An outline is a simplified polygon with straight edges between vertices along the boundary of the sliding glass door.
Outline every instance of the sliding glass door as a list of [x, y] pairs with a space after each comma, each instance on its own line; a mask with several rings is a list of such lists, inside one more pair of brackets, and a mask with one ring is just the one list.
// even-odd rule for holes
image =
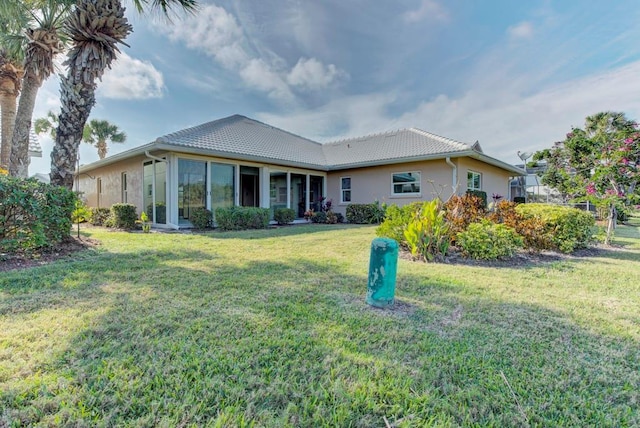
[[210, 184], [211, 194], [211, 210], [214, 216], [216, 208], [225, 208], [234, 206], [235, 202], [235, 166], [230, 164], [214, 163], [210, 163], [211, 171], [211, 180]]
[[178, 216], [179, 224], [188, 224], [192, 211], [197, 208], [206, 208], [206, 162], [187, 159], [178, 159]]
[[143, 205], [146, 213], [153, 223], [160, 224], [167, 224], [166, 205], [166, 197], [167, 191], [166, 187], [167, 179], [167, 167], [164, 161], [146, 161], [143, 166]]

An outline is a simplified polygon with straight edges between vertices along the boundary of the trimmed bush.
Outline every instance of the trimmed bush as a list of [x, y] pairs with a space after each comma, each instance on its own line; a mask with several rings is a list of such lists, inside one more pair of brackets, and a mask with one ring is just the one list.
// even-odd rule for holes
[[345, 218], [342, 213], [338, 212], [335, 213], [336, 219], [336, 223], [344, 223]]
[[346, 211], [346, 218], [349, 223], [362, 224], [378, 224], [383, 221], [385, 214], [385, 207], [381, 205], [377, 202], [369, 204], [348, 204]]
[[465, 256], [476, 259], [491, 260], [512, 257], [515, 253], [523, 244], [523, 239], [519, 236], [515, 230], [503, 224], [495, 224], [488, 220], [483, 220], [478, 223], [473, 223], [468, 226], [467, 230], [459, 233], [456, 238], [457, 245]]
[[274, 215], [274, 220], [280, 225], [285, 225], [293, 222], [295, 218], [295, 210], [288, 208], [280, 208], [275, 210]]
[[326, 223], [327, 221], [327, 215], [328, 214], [323, 211], [318, 211], [320, 212], [314, 212], [310, 220], [314, 223]]
[[189, 220], [194, 227], [198, 229], [204, 229], [211, 226], [212, 220], [212, 212], [204, 207], [198, 207], [191, 211]]
[[410, 223], [414, 215], [419, 211], [423, 204], [420, 202], [416, 202], [400, 207], [394, 204], [390, 205], [386, 208], [384, 221], [376, 229], [376, 234], [377, 236], [390, 238], [395, 240], [403, 246], [406, 246], [406, 241], [404, 235], [404, 231], [409, 223]]
[[135, 228], [137, 219], [136, 206], [132, 204], [119, 203], [111, 206], [111, 212], [108, 224], [112, 227], [130, 230]]
[[71, 218], [76, 206], [77, 197], [75, 193], [63, 187], [42, 183], [34, 179], [23, 179], [5, 176], [0, 176], [0, 250], [9, 252], [20, 251], [29, 251], [51, 246], [69, 237], [72, 224]]
[[483, 208], [485, 208], [488, 206], [487, 203], [487, 193], [483, 191], [477, 190], [468, 190], [467, 189], [466, 194], [478, 197], [482, 202], [483, 204]]
[[269, 210], [265, 208], [249, 207], [234, 207], [225, 208], [217, 208], [215, 211], [215, 219], [216, 225], [219, 229], [224, 230], [262, 229], [268, 227], [269, 223]]
[[98, 226], [105, 226], [110, 215], [112, 211], [108, 208], [90, 208], [90, 216], [89, 221], [91, 225]]
[[537, 219], [542, 225], [544, 232], [550, 235], [552, 249], [566, 253], [570, 253], [576, 249], [581, 248], [585, 248], [591, 240], [592, 234], [592, 228], [596, 222], [591, 213], [574, 208], [555, 205], [536, 203], [529, 204], [520, 204], [515, 208], [517, 213], [525, 219]]

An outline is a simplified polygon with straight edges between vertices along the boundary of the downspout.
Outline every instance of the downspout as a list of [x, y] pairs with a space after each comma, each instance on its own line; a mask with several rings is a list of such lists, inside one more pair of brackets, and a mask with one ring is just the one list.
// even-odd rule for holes
[[[145, 151], [145, 155], [146, 157], [160, 162], [165, 162], [163, 163], [169, 164], [169, 160], [155, 156], [150, 154], [149, 150]], [[167, 220], [166, 226], [167, 226], [172, 229], [177, 230], [179, 229], [179, 226], [171, 223]], [[153, 198], [155, 202], [155, 190], [154, 192]], [[155, 177], [154, 180], [155, 182]]]
[[168, 160], [163, 158], [158, 157], [150, 154], [149, 150], [145, 151], [145, 156], [151, 159], [153, 159], [157, 161], [168, 163]]
[[452, 162], [450, 157], [446, 157], [445, 160], [448, 165], [452, 167], [452, 195], [455, 194], [458, 186], [457, 173], [457, 166]]

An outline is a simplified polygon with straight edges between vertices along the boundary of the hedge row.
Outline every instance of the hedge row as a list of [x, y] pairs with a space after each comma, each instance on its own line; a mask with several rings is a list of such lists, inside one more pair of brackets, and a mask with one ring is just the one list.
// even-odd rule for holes
[[265, 229], [269, 224], [269, 209], [265, 208], [249, 207], [239, 207], [236, 206], [227, 208], [217, 208], [215, 211], [215, 220], [218, 228], [223, 230]]

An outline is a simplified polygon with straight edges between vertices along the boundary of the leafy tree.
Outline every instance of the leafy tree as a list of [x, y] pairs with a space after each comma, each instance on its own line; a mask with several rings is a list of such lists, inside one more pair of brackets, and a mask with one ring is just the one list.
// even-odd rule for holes
[[[29, 163], [28, 146], [33, 112], [38, 91], [42, 84], [54, 71], [53, 59], [57, 53], [61, 52], [63, 47], [62, 24], [73, 2], [72, 0], [3, 0], [0, 9], [0, 19], [9, 21], [16, 17], [25, 23], [18, 31], [14, 31], [3, 34], [4, 43], [22, 44], [24, 48], [24, 75], [22, 79], [22, 87], [11, 142], [11, 153], [9, 165], [10, 174], [15, 176], [26, 177]], [[8, 27], [8, 30], [15, 30], [15, 28]]]
[[98, 151], [99, 159], [105, 159], [108, 150], [107, 145], [107, 141], [115, 143], [123, 143], [126, 139], [126, 134], [120, 130], [117, 126], [105, 120], [100, 120], [92, 119], [84, 128], [83, 137], [83, 141], [95, 145]]
[[574, 127], [566, 136], [565, 140], [554, 144], [552, 148], [537, 152], [534, 156], [534, 161], [546, 161], [547, 169], [542, 177], [542, 183], [555, 188], [572, 200], [588, 200], [599, 206], [607, 208], [609, 213], [605, 244], [610, 244], [614, 232], [617, 207], [638, 201], [640, 195], [637, 185], [640, 180], [640, 134], [637, 123], [627, 118], [624, 113], [614, 112], [601, 112], [586, 118], [584, 129]]
[[[97, 82], [116, 57], [119, 50], [118, 45], [123, 43], [133, 29], [124, 14], [125, 9], [121, 0], [77, 0], [75, 7], [65, 25], [65, 29], [71, 40], [71, 48], [65, 63], [68, 67], [67, 75], [61, 78], [61, 110], [54, 148], [52, 152], [51, 177], [52, 183], [72, 188], [74, 169], [79, 144], [83, 135], [83, 130], [95, 101], [95, 93]], [[172, 6], [178, 6], [190, 11], [194, 10], [197, 4], [196, 0], [134, 0], [134, 5], [140, 13], [149, 3], [153, 9], [159, 9], [166, 15]]]

